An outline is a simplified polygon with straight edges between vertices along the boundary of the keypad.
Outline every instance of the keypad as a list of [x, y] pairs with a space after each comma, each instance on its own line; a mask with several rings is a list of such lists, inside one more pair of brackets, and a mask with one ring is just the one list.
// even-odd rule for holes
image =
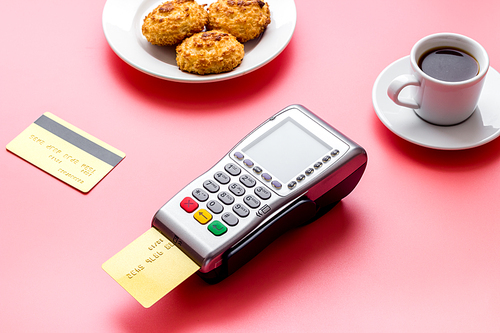
[[216, 236], [220, 236], [227, 232], [228, 228], [221, 223], [222, 222], [215, 220], [217, 221], [212, 222], [208, 227], [208, 230], [214, 234]]
[[245, 194], [245, 191], [244, 187], [237, 183], [233, 183], [229, 185], [229, 189], [233, 194], [237, 196], [241, 196]]
[[221, 217], [223, 221], [230, 226], [235, 226], [238, 224], [239, 220], [235, 215], [230, 212], [223, 213]]
[[237, 204], [233, 206], [233, 210], [237, 215], [241, 217], [245, 217], [249, 215], [250, 211], [249, 209], [241, 204]]
[[218, 201], [212, 200], [207, 203], [207, 205], [208, 209], [214, 213], [216, 214], [220, 214], [224, 209], [224, 207]]
[[219, 189], [220, 188], [218, 184], [211, 180], [208, 180], [203, 183], [203, 187], [208, 190], [208, 191], [212, 193], [216, 193]]
[[234, 163], [230, 163], [226, 165], [224, 169], [230, 174], [230, 175], [235, 176], [239, 175], [241, 173], [241, 169], [235, 164]]
[[256, 182], [256, 180], [252, 177], [248, 175], [241, 175], [239, 178], [240, 182], [247, 187], [251, 188], [251, 187], [255, 186]]
[[[257, 181], [251, 176], [245, 173], [241, 175], [241, 168], [237, 165], [233, 163], [227, 163], [223, 170], [215, 172], [213, 178], [204, 180], [202, 188], [195, 188], [191, 193], [193, 197], [187, 197], [182, 200], [180, 205], [185, 212], [192, 214], [195, 220], [204, 225], [211, 234], [218, 237], [223, 235], [228, 231], [228, 227], [235, 227], [239, 224], [240, 219], [248, 217], [254, 209], [257, 216], [261, 216], [269, 211], [270, 207], [267, 205], [262, 206], [261, 200], [267, 200], [271, 198], [272, 192], [264, 186], [257, 186]], [[276, 188], [281, 188], [281, 184], [276, 180], [270, 183]], [[256, 166], [257, 170], [253, 170], [254, 174], [258, 174], [263, 171]], [[236, 202], [236, 197], [241, 197], [242, 202]], [[253, 193], [246, 193], [247, 189], [253, 189]], [[231, 176], [240, 176], [232, 181]]]
[[198, 207], [198, 203], [191, 198], [190, 197], [186, 197], [181, 201], [180, 205], [186, 212], [190, 213], [197, 209]]
[[222, 172], [219, 172], [215, 173], [214, 177], [218, 182], [222, 184], [226, 184], [230, 182], [231, 178], [225, 173], [221, 171]]
[[193, 190], [192, 194], [195, 198], [196, 199], [201, 202], [205, 202], [209, 197], [208, 193], [202, 189], [198, 188], [194, 189], [196, 190]]
[[266, 188], [262, 186], [259, 186], [255, 188], [254, 193], [260, 198], [264, 200], [266, 200], [270, 198], [271, 196], [271, 191], [270, 191]]
[[254, 209], [259, 207], [260, 206], [260, 202], [258, 199], [251, 195], [246, 195], [243, 200], [245, 204], [247, 204], [249, 207]]
[[212, 216], [207, 210], [203, 209], [199, 209], [199, 210], [195, 212], [193, 216], [199, 223], [204, 224], [208, 223], [212, 218]]
[[235, 200], [233, 196], [227, 192], [225, 191], [223, 191], [219, 193], [218, 196], [217, 196], [220, 201], [226, 205], [231, 205]]

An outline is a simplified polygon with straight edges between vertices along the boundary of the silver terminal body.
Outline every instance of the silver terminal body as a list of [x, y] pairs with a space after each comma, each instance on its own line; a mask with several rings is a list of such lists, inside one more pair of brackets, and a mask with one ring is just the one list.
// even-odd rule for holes
[[[304, 196], [314, 201], [329, 191], [366, 163], [367, 157], [365, 150], [301, 105], [291, 105], [271, 117], [244, 138], [210, 169], [181, 190], [164, 205], [155, 215], [152, 224], [197, 263], [201, 266], [200, 272], [209, 272], [220, 265], [223, 253], [265, 222]], [[199, 206], [192, 212], [187, 212], [180, 203], [186, 198], [192, 199]], [[202, 219], [209, 213], [212, 217], [205, 223], [200, 223], [194, 216], [199, 213]]]

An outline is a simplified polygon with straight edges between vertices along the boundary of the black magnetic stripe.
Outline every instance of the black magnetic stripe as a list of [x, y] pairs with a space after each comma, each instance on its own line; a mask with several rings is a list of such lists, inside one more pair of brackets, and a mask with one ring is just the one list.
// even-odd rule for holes
[[123, 159], [121, 157], [86, 138], [62, 125], [48, 117], [43, 115], [34, 122], [34, 123], [71, 144], [83, 150], [93, 156], [114, 167]]

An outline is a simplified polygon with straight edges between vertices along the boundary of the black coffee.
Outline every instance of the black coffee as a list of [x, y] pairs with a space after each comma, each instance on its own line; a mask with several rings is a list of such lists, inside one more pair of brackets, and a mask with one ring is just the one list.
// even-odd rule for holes
[[436, 79], [444, 81], [453, 82], [465, 81], [476, 76], [479, 72], [479, 65], [475, 58], [462, 50], [451, 48], [441, 48], [432, 50], [424, 54], [419, 61], [419, 66], [423, 72]]

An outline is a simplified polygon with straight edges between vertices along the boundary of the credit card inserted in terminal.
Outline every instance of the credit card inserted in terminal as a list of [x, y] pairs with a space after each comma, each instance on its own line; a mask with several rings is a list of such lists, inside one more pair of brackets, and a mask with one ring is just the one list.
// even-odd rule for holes
[[363, 148], [342, 134], [301, 105], [291, 105], [269, 118], [232, 148], [215, 166], [189, 184], [168, 201], [154, 216], [151, 229], [102, 265], [104, 269], [145, 307], [150, 306], [195, 272], [209, 283], [216, 283], [233, 273], [286, 231], [316, 220], [352, 191], [358, 183], [366, 167], [367, 155]]

